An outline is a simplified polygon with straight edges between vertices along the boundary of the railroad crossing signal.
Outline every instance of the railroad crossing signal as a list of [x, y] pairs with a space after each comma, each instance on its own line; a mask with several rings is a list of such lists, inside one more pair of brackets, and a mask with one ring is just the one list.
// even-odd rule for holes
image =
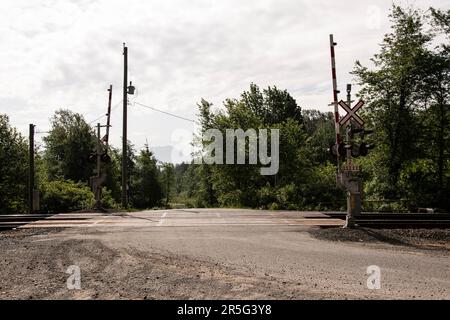
[[341, 100], [339, 103], [339, 107], [340, 105], [347, 113], [341, 120], [340, 118], [339, 124], [342, 126], [346, 124], [350, 119], [352, 119], [356, 122], [362, 127], [364, 125], [364, 121], [355, 113], [364, 105], [364, 102], [360, 100], [352, 109], [348, 104]]

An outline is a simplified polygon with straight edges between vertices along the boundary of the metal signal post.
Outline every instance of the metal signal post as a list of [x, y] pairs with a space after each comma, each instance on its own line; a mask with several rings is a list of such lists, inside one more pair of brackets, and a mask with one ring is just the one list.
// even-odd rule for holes
[[109, 138], [110, 126], [111, 112], [112, 94], [112, 86], [111, 84], [108, 90], [109, 93], [108, 98], [108, 105], [107, 118], [106, 131], [106, 135], [104, 139], [105, 141], [106, 149], [108, 149], [109, 145]]
[[[353, 166], [352, 159], [352, 147], [353, 131], [352, 133], [353, 125], [352, 120], [349, 120], [346, 130], [346, 141], [348, 145], [346, 159], [347, 157], [346, 171], [342, 173], [342, 181], [347, 190], [347, 211], [346, 222], [345, 227], [349, 228], [353, 228], [355, 225], [355, 218], [361, 214], [361, 182], [359, 178], [353, 176], [353, 172], [360, 168]], [[347, 105], [351, 106], [352, 102], [351, 97], [351, 84], [347, 84]]]
[[[347, 192], [347, 212], [346, 227], [353, 227], [355, 224], [355, 219], [361, 212], [361, 179], [353, 174], [359, 171], [359, 166], [352, 163], [352, 156], [361, 156], [367, 155], [368, 146], [364, 144], [365, 149], [360, 146], [360, 150], [353, 150], [353, 134], [359, 132], [363, 134], [368, 132], [363, 129], [364, 121], [355, 113], [364, 105], [364, 101], [359, 101], [352, 109], [351, 90], [351, 84], [347, 85], [347, 102], [341, 101], [338, 102], [338, 96], [339, 92], [337, 86], [335, 52], [334, 48], [336, 44], [331, 33], [330, 36], [330, 46], [332, 75], [333, 93], [333, 101], [330, 105], [334, 106], [334, 111], [335, 131], [336, 135], [335, 144], [330, 149], [337, 159], [337, 171], [336, 180], [338, 186], [344, 188]], [[346, 139], [345, 144], [340, 134], [341, 127], [346, 127]], [[348, 113], [344, 117], [340, 118], [339, 113], [339, 105]], [[346, 163], [341, 166], [341, 159], [346, 158]], [[355, 151], [355, 155], [352, 153]]]
[[35, 171], [34, 150], [34, 143], [35, 125], [30, 123], [29, 128], [29, 212], [30, 214], [34, 212], [34, 196], [35, 176]]

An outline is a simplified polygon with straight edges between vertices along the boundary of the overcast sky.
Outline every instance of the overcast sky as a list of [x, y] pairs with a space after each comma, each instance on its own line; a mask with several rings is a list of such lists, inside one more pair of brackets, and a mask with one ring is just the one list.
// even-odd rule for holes
[[[56, 109], [65, 108], [81, 113], [90, 122], [106, 112], [108, 85], [113, 84], [113, 106], [119, 104], [112, 113], [112, 143], [119, 147], [121, 137], [122, 43], [126, 42], [129, 49], [129, 78], [137, 88], [137, 95], [130, 97], [129, 118], [129, 138], [139, 149], [147, 140], [162, 160], [178, 162], [189, 157], [189, 143], [194, 127], [193, 123], [175, 118], [134, 105], [135, 101], [195, 120], [197, 112], [196, 103], [204, 98], [220, 108], [224, 99], [236, 97], [253, 82], [262, 87], [273, 85], [288, 90], [302, 108], [314, 108], [326, 111], [332, 98], [330, 73], [329, 34], [333, 33], [338, 44], [336, 48], [338, 83], [341, 90], [352, 79], [349, 74], [357, 58], [367, 65], [389, 27], [387, 17], [392, 1], [380, 0], [363, 1], [281, 0], [163, 0], [159, 1], [77, 0], [2, 0], [0, 26], [0, 87], [0, 113], [8, 114], [13, 125], [26, 136], [29, 122], [37, 125], [37, 132], [50, 129], [49, 119]], [[430, 1], [394, 1], [399, 4], [410, 4], [421, 8], [436, 7], [448, 10], [450, 3], [442, 0]]]

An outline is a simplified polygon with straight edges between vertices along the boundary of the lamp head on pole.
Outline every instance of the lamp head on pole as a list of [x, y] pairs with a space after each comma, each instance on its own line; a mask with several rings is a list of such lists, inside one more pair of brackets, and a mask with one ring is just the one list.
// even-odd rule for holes
[[133, 95], [134, 95], [135, 89], [136, 88], [132, 85], [132, 81], [130, 81], [130, 85], [128, 87], [128, 94]]

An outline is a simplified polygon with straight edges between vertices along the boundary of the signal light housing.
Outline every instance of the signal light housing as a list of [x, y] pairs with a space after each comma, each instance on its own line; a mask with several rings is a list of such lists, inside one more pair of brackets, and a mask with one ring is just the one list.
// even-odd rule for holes
[[101, 156], [101, 161], [105, 163], [109, 163], [111, 162], [111, 158], [107, 153], [103, 153]]
[[343, 144], [345, 143], [338, 143], [340, 144], [335, 144], [330, 146], [330, 150], [331, 154], [335, 156], [339, 155], [340, 157], [344, 157], [346, 156], [346, 152], [349, 147], [350, 146]]
[[369, 150], [373, 149], [376, 146], [372, 144], [370, 144], [363, 142], [359, 147], [359, 155], [362, 156], [367, 156], [369, 152]]

